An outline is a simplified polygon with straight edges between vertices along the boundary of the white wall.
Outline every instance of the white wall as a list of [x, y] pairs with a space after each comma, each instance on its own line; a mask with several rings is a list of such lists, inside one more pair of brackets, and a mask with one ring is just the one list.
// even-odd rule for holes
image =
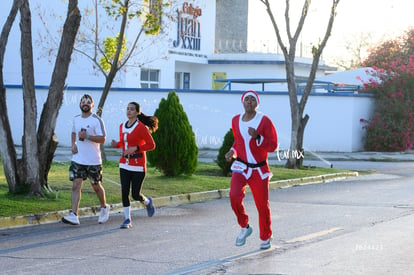
[[[359, 118], [369, 118], [372, 111], [372, 98], [365, 95], [314, 94], [310, 97], [305, 112], [311, 117], [305, 130], [304, 145], [305, 150], [324, 152], [350, 152], [363, 150], [362, 138], [364, 133]], [[231, 119], [235, 114], [243, 112], [240, 96], [241, 98], [242, 91], [221, 92], [213, 91], [196, 91], [192, 92], [177, 92], [195, 134], [199, 148], [219, 148], [226, 133], [231, 127]], [[148, 91], [136, 90], [115, 90], [110, 92], [104, 106], [103, 117], [107, 131], [107, 144], [112, 139], [118, 139], [118, 125], [126, 119], [126, 107], [129, 101], [137, 101], [141, 106], [142, 112], [148, 115], [152, 115], [158, 107], [162, 98], [167, 98], [169, 90]], [[291, 125], [289, 101], [287, 93], [259, 92], [260, 102], [259, 110], [266, 114], [273, 120], [279, 137], [280, 149], [287, 149], [290, 145], [290, 133]], [[101, 89], [70, 90], [65, 92], [64, 99], [57, 122], [56, 131], [60, 146], [70, 146], [71, 125], [73, 116], [81, 112], [78, 106], [81, 96], [85, 93], [90, 93], [94, 98], [95, 104], [99, 102]], [[23, 132], [23, 106], [21, 88], [7, 88], [6, 96], [10, 123], [15, 144], [21, 145], [21, 139]], [[47, 96], [47, 90], [36, 88], [36, 94], [38, 115], [40, 119], [40, 114]]]

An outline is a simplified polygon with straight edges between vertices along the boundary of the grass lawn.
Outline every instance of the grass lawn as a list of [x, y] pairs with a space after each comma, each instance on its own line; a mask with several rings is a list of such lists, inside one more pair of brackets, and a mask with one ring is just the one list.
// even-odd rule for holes
[[[0, 161], [0, 217], [15, 216], [46, 213], [61, 210], [71, 209], [71, 190], [72, 184], [68, 178], [69, 162], [54, 162], [49, 173], [49, 184], [53, 191], [46, 194], [45, 198], [35, 197], [29, 198], [20, 194], [17, 195], [8, 193], [8, 186], [4, 174], [2, 163]], [[156, 168], [148, 167], [147, 175], [143, 185], [143, 194], [157, 197], [191, 193], [196, 192], [223, 189], [229, 189], [230, 177], [221, 176], [221, 171], [217, 164], [213, 163], [199, 163], [195, 174], [191, 176], [167, 177], [163, 176]], [[106, 191], [107, 202], [112, 204], [121, 202], [121, 194], [119, 180], [119, 170], [117, 161], [105, 161], [103, 164], [103, 185]], [[274, 175], [272, 181], [314, 176], [342, 172], [345, 170], [330, 168], [322, 168], [314, 167], [294, 170], [272, 165], [271, 169]], [[100, 205], [98, 200], [88, 180], [84, 182], [80, 207], [88, 207]]]

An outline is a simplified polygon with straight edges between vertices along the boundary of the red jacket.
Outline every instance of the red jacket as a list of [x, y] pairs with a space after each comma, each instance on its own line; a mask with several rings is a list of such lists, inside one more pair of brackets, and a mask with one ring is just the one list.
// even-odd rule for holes
[[[234, 152], [234, 156], [249, 164], [257, 164], [265, 161], [266, 164], [257, 168], [247, 168], [243, 173], [246, 178], [249, 178], [252, 172], [252, 169], [257, 169], [263, 179], [272, 175], [269, 168], [267, 160], [268, 160], [268, 152], [274, 152], [277, 148], [277, 134], [274, 126], [269, 117], [258, 111], [252, 120], [246, 122], [242, 121], [242, 115], [240, 114], [232, 118], [232, 128], [234, 139], [234, 143], [232, 147]], [[248, 133], [248, 127], [254, 127], [260, 136], [260, 139], [253, 139]]]
[[[131, 127], [127, 128], [125, 123], [121, 124], [119, 128], [120, 138], [117, 144], [116, 148], [122, 148], [122, 155], [119, 161], [119, 167], [127, 170], [134, 171], [142, 172], [146, 171], [146, 151], [150, 151], [155, 149], [155, 143], [147, 127], [141, 122], [138, 119]], [[135, 151], [133, 155], [128, 158], [124, 157], [125, 151], [128, 147], [133, 147], [135, 146], [139, 146], [139, 151]]]

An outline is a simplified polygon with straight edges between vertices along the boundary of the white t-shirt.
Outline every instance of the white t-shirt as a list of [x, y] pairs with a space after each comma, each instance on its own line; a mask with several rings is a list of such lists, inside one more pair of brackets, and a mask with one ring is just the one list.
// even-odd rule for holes
[[78, 153], [72, 155], [72, 161], [80, 164], [87, 165], [98, 165], [102, 164], [100, 149], [100, 144], [86, 139], [82, 141], [78, 139], [78, 133], [82, 128], [86, 129], [88, 136], [106, 136], [106, 132], [104, 124], [102, 119], [95, 114], [91, 114], [88, 118], [84, 118], [80, 115], [75, 116], [73, 119], [72, 133], [76, 133], [77, 139], [76, 144], [77, 142]]

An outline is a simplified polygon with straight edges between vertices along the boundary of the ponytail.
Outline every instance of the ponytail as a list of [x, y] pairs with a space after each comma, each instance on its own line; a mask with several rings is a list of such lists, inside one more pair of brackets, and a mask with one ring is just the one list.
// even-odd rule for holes
[[155, 116], [148, 116], [142, 113], [139, 113], [138, 115], [138, 119], [143, 123], [149, 128], [150, 133], [154, 133], [158, 128], [158, 118]]

